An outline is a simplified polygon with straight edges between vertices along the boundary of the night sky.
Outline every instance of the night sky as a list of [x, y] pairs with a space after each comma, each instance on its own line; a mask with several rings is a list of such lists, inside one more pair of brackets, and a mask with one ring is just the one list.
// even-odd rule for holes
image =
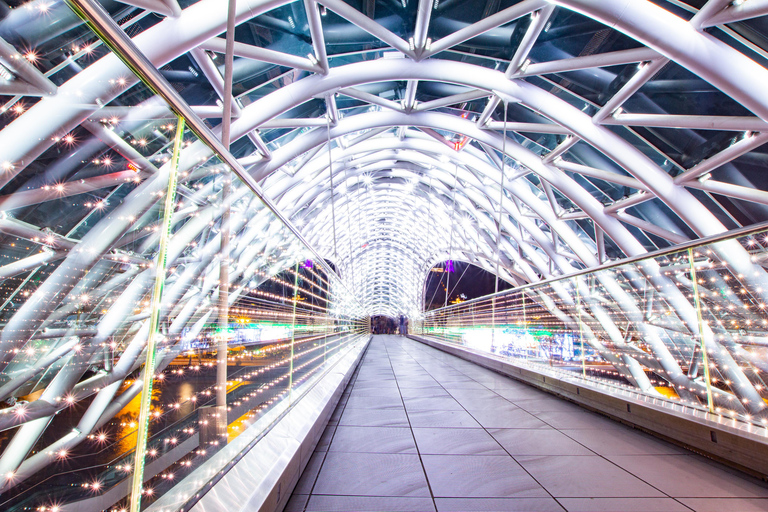
[[[450, 293], [449, 302], [454, 300], [463, 294], [462, 300], [467, 300], [487, 295], [493, 293], [495, 289], [495, 275], [469, 263], [457, 261], [454, 264], [454, 272], [450, 274]], [[445, 272], [430, 272], [427, 279], [425, 296], [426, 310], [435, 309], [444, 305], [446, 293], [445, 286], [447, 281]], [[499, 284], [499, 291], [508, 289], [513, 286], [500, 279]], [[445, 263], [440, 263], [435, 268], [445, 268]]]

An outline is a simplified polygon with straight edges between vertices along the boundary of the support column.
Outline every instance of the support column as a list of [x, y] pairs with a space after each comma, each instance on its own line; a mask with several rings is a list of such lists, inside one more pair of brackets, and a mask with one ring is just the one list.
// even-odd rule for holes
[[[220, 224], [221, 239], [219, 254], [220, 263], [219, 274], [218, 316], [219, 335], [217, 342], [217, 356], [216, 411], [213, 415], [216, 425], [214, 430], [218, 437], [218, 447], [227, 443], [227, 374], [229, 299], [230, 213], [231, 173], [227, 171], [223, 173], [223, 181], [221, 195], [223, 209]], [[222, 144], [228, 151], [230, 144], [230, 132], [231, 124], [233, 59], [236, 0], [229, 0], [228, 11], [225, 50], [225, 66], [222, 127]]]

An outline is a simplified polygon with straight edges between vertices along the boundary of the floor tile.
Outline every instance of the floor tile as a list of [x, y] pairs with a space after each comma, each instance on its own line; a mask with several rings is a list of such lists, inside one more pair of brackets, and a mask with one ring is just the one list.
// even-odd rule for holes
[[309, 512], [379, 512], [383, 511], [402, 512], [435, 512], [435, 507], [431, 498], [411, 498], [340, 496], [313, 495], [305, 511]]
[[520, 409], [516, 405], [497, 395], [491, 396], [484, 395], [472, 397], [468, 396], [455, 397], [459, 401], [464, 408], [471, 412], [485, 410], [495, 410], [499, 411], [503, 410], [507, 411], [511, 410]]
[[339, 422], [340, 426], [369, 426], [392, 427], [409, 427], [408, 418], [403, 408], [397, 409], [346, 409], [343, 414]]
[[400, 393], [398, 389], [394, 387], [386, 387], [378, 388], [373, 387], [369, 388], [353, 389], [353, 390], [350, 396], [353, 397], [377, 397], [400, 398]]
[[511, 456], [523, 455], [594, 455], [594, 453], [562, 433], [552, 428], [539, 428], [535, 429], [490, 429], [490, 433]]
[[[690, 509], [678, 502], [670, 498], [561, 498], [557, 500], [569, 512], [690, 512]], [[740, 509], [721, 509], [716, 512], [744, 512]]]
[[477, 455], [506, 455], [504, 451], [494, 439], [483, 429], [469, 429], [425, 428], [414, 428], [413, 431], [420, 454], [454, 454]]
[[330, 417], [328, 421], [328, 426], [337, 425], [343, 413], [345, 405], [339, 404], [333, 412]]
[[442, 382], [443, 387], [449, 390], [477, 390], [488, 391], [488, 388], [484, 385], [473, 380], [472, 381], [460, 382]]
[[454, 370], [450, 371], [433, 371], [429, 374], [434, 378], [438, 380], [442, 383], [455, 383], [470, 382], [474, 380], [469, 377]]
[[325, 458], [326, 452], [319, 452], [315, 451], [312, 455], [300, 477], [293, 492], [297, 494], [309, 494], [312, 490]]
[[409, 388], [414, 388], [433, 387], [438, 385], [437, 381], [433, 379], [429, 378], [428, 379], [422, 378], [414, 379], [398, 379], [397, 383], [400, 389]]
[[663, 494], [646, 483], [599, 456], [519, 456], [514, 458], [555, 498], [566, 497], [663, 497]]
[[512, 459], [507, 456], [438, 455], [423, 455], [422, 459], [433, 495], [437, 497], [546, 497], [547, 493]]
[[504, 390], [514, 390], [512, 391], [519, 389], [515, 386], [510, 384], [509, 378], [493, 373], [492, 376], [475, 378], [476, 381], [482, 384], [488, 388], [495, 391]]
[[562, 512], [565, 510], [554, 499], [550, 498], [436, 498], [437, 512]]
[[531, 400], [540, 399], [544, 400], [551, 399], [552, 395], [542, 391], [529, 387], [527, 388], [503, 388], [495, 390], [496, 393], [505, 398], [513, 402], [517, 400]]
[[458, 402], [451, 397], [421, 397], [417, 398], [405, 398], [403, 399], [407, 413], [410, 413], [414, 411], [463, 411], [464, 409]]
[[335, 452], [357, 452], [380, 453], [416, 453], [416, 447], [411, 429], [398, 427], [371, 427], [349, 426], [339, 426], [328, 451]]
[[548, 425], [536, 417], [522, 410], [515, 408], [516, 409], [482, 410], [475, 410], [471, 411], [471, 415], [485, 428], [523, 428], [527, 429], [534, 428], [550, 428]]
[[361, 375], [356, 379], [356, 384], [372, 383], [393, 380], [393, 375], [384, 373], [371, 373], [367, 374]]
[[585, 409], [574, 403], [554, 397], [545, 398], [539, 397], [538, 398], [516, 399], [514, 402], [517, 406], [533, 414], [544, 412], [584, 412]]
[[298, 494], [294, 493], [290, 498], [288, 502], [282, 512], [303, 512], [308, 501], [310, 496], [306, 494]]
[[476, 400], [497, 400], [495, 399], [505, 400], [493, 391], [486, 388], [478, 389], [461, 389], [451, 388], [449, 392], [453, 398], [459, 401]]
[[336, 430], [336, 425], [329, 425], [323, 432], [315, 448], [316, 451], [327, 451], [328, 447], [330, 444]]
[[675, 512], [698, 510], [702, 512], [752, 512], [768, 510], [768, 485], [536, 389], [427, 346], [395, 336], [376, 336], [334, 413], [287, 506], [286, 511], [435, 511], [472, 511]]
[[672, 444], [653, 437], [640, 431], [627, 428], [617, 428], [615, 429], [582, 429], [564, 430], [563, 433], [601, 455], [642, 455], [665, 454], [685, 454], [689, 452]]
[[399, 409], [403, 407], [402, 398], [393, 396], [389, 397], [375, 396], [352, 396], [347, 403], [346, 408], [351, 409]]
[[417, 411], [408, 413], [408, 417], [412, 427], [420, 427], [425, 428], [429, 427], [446, 428], [480, 428], [480, 424], [466, 411]]
[[418, 455], [335, 452], [329, 452], [318, 477], [313, 493], [354, 496], [428, 497], [430, 494]]
[[495, 498], [520, 497], [544, 497], [548, 494], [509, 456], [442, 455], [423, 455], [422, 459], [434, 497], [459, 498], [478, 497]]
[[765, 512], [768, 508], [768, 499], [750, 498], [678, 498], [679, 501], [698, 512]]
[[695, 455], [641, 455], [639, 456], [608, 456], [607, 458], [633, 474], [655, 486], [672, 497], [717, 497], [768, 498], [768, 485], [738, 472], [721, 466], [714, 462]]
[[397, 391], [398, 387], [396, 382], [394, 379], [390, 381], [377, 381], [375, 380], [355, 382], [353, 390], [358, 390], [370, 388], [378, 389], [385, 388], [391, 389]]
[[586, 411], [580, 412], [545, 411], [535, 414], [538, 418], [555, 428], [560, 429], [610, 429], [625, 428], [622, 424], [596, 413]]
[[423, 381], [432, 382], [434, 386], [437, 381], [432, 377], [425, 371], [418, 372], [395, 372], [395, 379], [398, 383], [402, 383], [408, 381]]

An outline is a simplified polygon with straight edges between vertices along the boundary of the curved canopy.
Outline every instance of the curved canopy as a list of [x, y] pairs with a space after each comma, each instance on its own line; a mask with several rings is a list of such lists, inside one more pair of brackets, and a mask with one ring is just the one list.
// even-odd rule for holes
[[[188, 342], [217, 320], [228, 321], [227, 305], [257, 305], [262, 318], [296, 321], [296, 304], [302, 299], [301, 322], [322, 335], [372, 314], [422, 316], [425, 276], [435, 264], [449, 259], [470, 262], [517, 286], [768, 220], [767, 154], [768, 130], [768, 0], [690, 0], [236, 0], [234, 24], [227, 31], [228, 3], [221, 0], [103, 0], [106, 44], [63, 0], [4, 1], [0, 6], [0, 398], [10, 405], [0, 417], [0, 432], [19, 427], [0, 455], [1, 492], [44, 472], [54, 454], [71, 449], [107, 422], [141, 392], [141, 381], [124, 382], [142, 367], [151, 314], [162, 318], [163, 344], [156, 369], [163, 371]], [[635, 279], [600, 278], [607, 296], [580, 295], [578, 318], [589, 315], [603, 332], [586, 338], [626, 380], [652, 396], [657, 392], [642, 366], [649, 366], [684, 397], [705, 396], [701, 379], [680, 369], [697, 355], [692, 341], [699, 336], [730, 390], [713, 399], [768, 421], [764, 383], [752, 368], [768, 371], [766, 362], [740, 346], [723, 325], [702, 324], [691, 295], [653, 260], [641, 266], [650, 288], [634, 289]], [[768, 274], [741, 243], [729, 239], [711, 249], [760, 305], [768, 304]], [[682, 342], [645, 321], [645, 299], [661, 290]], [[76, 428], [38, 442], [52, 418], [70, 404], [85, 405]], [[150, 302], [160, 256], [160, 217], [171, 223], [162, 303]], [[180, 156], [178, 197], [161, 216], [174, 155]], [[625, 348], [629, 322], [642, 330], [643, 348], [612, 354], [603, 343]], [[575, 323], [546, 293], [533, 299], [566, 326]], [[188, 122], [208, 128], [182, 134], [180, 152], [172, 149], [178, 111]], [[576, 278], [576, 292], [561, 282], [551, 288], [566, 306], [586, 290]], [[144, 84], [122, 59], [149, 62]], [[618, 303], [624, 319], [608, 316], [603, 301]], [[328, 272], [316, 272], [308, 260], [328, 260]], [[96, 0], [68, 0], [73, 5], [94, 7]], [[225, 36], [235, 36], [229, 55]], [[30, 403], [11, 404], [34, 393]]]

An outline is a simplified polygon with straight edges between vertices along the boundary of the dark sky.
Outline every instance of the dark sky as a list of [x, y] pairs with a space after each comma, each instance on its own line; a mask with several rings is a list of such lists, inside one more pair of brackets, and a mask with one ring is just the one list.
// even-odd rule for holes
[[[471, 264], [455, 261], [453, 273], [437, 272], [430, 272], [427, 278], [425, 300], [427, 310], [444, 306], [446, 294], [445, 288], [447, 281], [446, 276], [450, 274], [449, 282], [450, 292], [449, 302], [464, 294], [463, 300], [472, 299], [493, 293], [495, 288], [495, 275]], [[499, 291], [511, 288], [513, 286], [500, 279], [499, 284]], [[445, 268], [445, 263], [440, 263], [435, 268]]]

